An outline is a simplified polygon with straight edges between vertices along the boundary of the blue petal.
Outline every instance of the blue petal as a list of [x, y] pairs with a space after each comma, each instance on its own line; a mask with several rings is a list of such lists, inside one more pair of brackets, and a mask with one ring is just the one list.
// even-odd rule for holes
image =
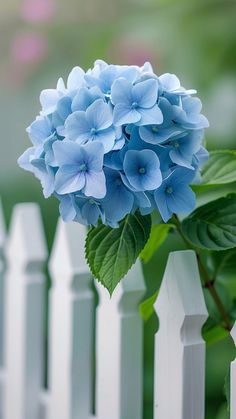
[[108, 104], [105, 103], [102, 99], [98, 99], [91, 105], [90, 105], [86, 111], [86, 116], [88, 121], [91, 128], [95, 128], [97, 130], [102, 130], [106, 129], [111, 126], [112, 122], [112, 114], [111, 109]]
[[33, 158], [35, 153], [35, 149], [34, 147], [30, 147], [18, 158], [17, 162], [19, 166], [23, 169], [34, 173], [34, 168], [31, 163], [32, 158]]
[[133, 96], [133, 102], [135, 102], [142, 108], [150, 108], [154, 106], [156, 104], [158, 95], [158, 84], [156, 80], [154, 79], [150, 79], [142, 82], [137, 83], [133, 88], [132, 92]]
[[100, 199], [105, 197], [106, 193], [106, 181], [105, 176], [103, 171], [97, 172], [92, 171], [88, 171], [85, 175], [86, 181], [85, 185], [84, 192], [86, 196], [92, 196], [92, 197]]
[[65, 123], [65, 128], [66, 136], [70, 139], [74, 141], [78, 141], [82, 143], [90, 139], [91, 139], [91, 128], [92, 128], [87, 120], [85, 112], [81, 111], [76, 111], [68, 117]]
[[148, 109], [144, 109], [138, 108], [138, 111], [141, 117], [139, 121], [137, 123], [138, 126], [147, 125], [154, 125], [161, 124], [163, 121], [163, 115], [160, 109], [156, 104], [153, 108]]
[[181, 185], [173, 191], [173, 193], [168, 195], [168, 206], [170, 210], [174, 213], [179, 214], [185, 214], [189, 213], [195, 208], [196, 202], [196, 198], [194, 193], [190, 187], [186, 185]]
[[172, 213], [168, 207], [167, 203], [166, 194], [162, 187], [158, 189], [157, 189], [154, 194], [154, 197], [157, 207], [164, 222], [168, 222], [168, 221], [172, 216], [173, 213]]
[[123, 78], [118, 78], [113, 84], [111, 90], [111, 100], [113, 104], [114, 105], [123, 104], [127, 106], [131, 106], [133, 102], [132, 91], [133, 86], [131, 82]]
[[98, 131], [95, 137], [94, 136], [94, 140], [98, 141], [102, 143], [104, 148], [104, 153], [106, 153], [112, 150], [114, 146], [115, 142], [115, 135], [116, 137], [115, 131], [113, 127], [111, 127], [105, 130], [99, 131]]
[[81, 210], [81, 214], [83, 218], [87, 221], [88, 224], [96, 226], [98, 222], [99, 216], [100, 218], [101, 213], [97, 204], [96, 203], [92, 203], [89, 201], [87, 201], [83, 206]]
[[82, 154], [83, 158], [86, 163], [88, 170], [99, 172], [101, 171], [103, 167], [104, 149], [103, 145], [101, 143], [97, 142], [92, 142], [80, 147], [82, 148], [79, 150]]
[[56, 109], [57, 103], [61, 96], [60, 92], [59, 92], [55, 89], [46, 89], [42, 91], [40, 95], [40, 102], [42, 106], [42, 115], [48, 115], [53, 113]]
[[84, 70], [77, 66], [73, 68], [68, 77], [67, 82], [67, 87], [69, 91], [72, 91], [77, 89], [83, 85], [84, 83]]
[[59, 209], [61, 217], [62, 217], [63, 221], [68, 222], [72, 221], [74, 220], [76, 216], [76, 212], [74, 204], [74, 200], [72, 196], [70, 195], [59, 196], [60, 202]]
[[130, 106], [120, 103], [115, 106], [113, 116], [113, 121], [115, 125], [119, 125], [127, 124], [136, 123], [140, 120], [141, 116], [139, 112], [138, 113], [136, 109], [132, 109]]
[[83, 159], [83, 155], [81, 155], [81, 153], [82, 147], [78, 144], [74, 142], [70, 141], [64, 141], [66, 140], [62, 141], [55, 141], [52, 147], [53, 147], [54, 156], [58, 166], [67, 165], [76, 165], [83, 164], [84, 160]]
[[55, 191], [59, 194], [63, 195], [64, 194], [76, 192], [82, 189], [85, 185], [85, 176], [84, 172], [79, 172], [78, 170], [78, 166], [76, 165], [66, 165], [59, 168], [59, 169], [56, 174], [55, 179]]

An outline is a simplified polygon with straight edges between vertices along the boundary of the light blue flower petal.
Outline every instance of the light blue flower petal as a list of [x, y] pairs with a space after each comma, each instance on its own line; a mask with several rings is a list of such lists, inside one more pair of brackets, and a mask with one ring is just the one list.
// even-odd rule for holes
[[78, 171], [78, 166], [76, 165], [63, 165], [57, 172], [55, 178], [55, 191], [59, 194], [64, 195], [64, 194], [76, 192], [82, 189], [85, 185], [85, 176], [84, 172], [82, 172]]
[[113, 127], [111, 127], [105, 130], [99, 131], [98, 130], [96, 137], [93, 139], [102, 143], [104, 148], [104, 153], [106, 153], [112, 150], [114, 146], [115, 142], [115, 131]]
[[101, 171], [103, 167], [104, 149], [103, 145], [99, 142], [94, 141], [83, 146], [81, 146], [81, 150], [83, 158], [86, 163], [88, 170], [92, 170], [96, 172], [100, 172]]
[[149, 79], [142, 82], [137, 83], [133, 88], [132, 92], [133, 96], [133, 102], [135, 102], [142, 108], [151, 108], [156, 104], [158, 95], [158, 85], [157, 81], [153, 79]]
[[186, 185], [182, 185], [175, 189], [174, 189], [173, 193], [168, 195], [168, 206], [170, 210], [174, 213], [181, 214], [187, 214], [191, 212], [195, 207], [196, 203], [196, 198], [194, 193], [190, 187]]
[[105, 103], [102, 99], [98, 99], [91, 105], [90, 105], [86, 111], [86, 116], [89, 124], [92, 129], [101, 130], [102, 130], [106, 129], [110, 127], [112, 123], [112, 114], [111, 109], [108, 104]]
[[34, 173], [34, 168], [31, 163], [32, 158], [34, 158], [35, 150], [35, 148], [34, 147], [30, 147], [18, 158], [17, 162], [20, 167], [25, 170]]
[[68, 116], [66, 120], [65, 125], [65, 129], [66, 135], [70, 140], [77, 141], [81, 143], [85, 142], [87, 140], [91, 139], [92, 135], [91, 132], [91, 128], [92, 128], [87, 120], [85, 112], [81, 111], [77, 111]]
[[120, 126], [124, 124], [129, 124], [136, 123], [140, 120], [141, 116], [139, 112], [138, 113], [136, 109], [133, 109], [127, 105], [121, 104], [119, 104], [115, 106], [113, 116], [113, 120], [114, 124]]
[[78, 66], [77, 66], [73, 68], [68, 77], [67, 82], [67, 87], [69, 91], [72, 91], [77, 89], [83, 85], [84, 83], [84, 70], [82, 69]]
[[89, 201], [88, 201], [82, 206], [81, 213], [82, 217], [86, 220], [88, 224], [95, 226], [97, 225], [99, 217], [101, 216], [101, 213], [98, 206], [97, 207], [96, 203], [92, 203]]
[[78, 92], [73, 99], [71, 108], [73, 112], [78, 111], [86, 111], [87, 108], [97, 99], [102, 98], [102, 94], [100, 90], [96, 87], [89, 89], [85, 87], [82, 87]]
[[160, 188], [155, 191], [154, 196], [155, 202], [162, 218], [164, 222], [168, 222], [168, 221], [172, 216], [173, 213], [172, 213], [168, 207], [167, 202], [166, 195], [164, 191]]
[[70, 141], [64, 141], [55, 141], [52, 146], [56, 162], [58, 166], [67, 165], [78, 165], [83, 163], [83, 155], [81, 155], [81, 151], [82, 147], [78, 144], [74, 142]]
[[173, 74], [168, 73], [162, 74], [164, 75], [159, 76], [159, 80], [164, 90], [169, 91], [167, 92], [172, 92], [180, 88], [180, 82], [177, 76]]
[[172, 149], [169, 154], [172, 161], [173, 162], [178, 165], [181, 166], [185, 167], [191, 170], [194, 170], [194, 168], [191, 163], [192, 163], [192, 159], [193, 157], [192, 155], [186, 156], [188, 155], [183, 156], [180, 150], [176, 149]]
[[111, 90], [111, 100], [113, 105], [123, 104], [127, 106], [128, 107], [132, 105], [133, 101], [132, 92], [133, 86], [131, 82], [123, 78], [118, 78], [113, 84]]
[[84, 192], [86, 196], [91, 196], [98, 199], [104, 198], [106, 194], [106, 181], [105, 176], [103, 171], [99, 172], [91, 171], [89, 171], [85, 173], [86, 181]]
[[59, 208], [60, 214], [64, 222], [69, 222], [74, 220], [76, 216], [76, 212], [74, 204], [74, 200], [72, 196], [70, 195], [62, 195], [64, 196], [59, 196], [60, 202]]
[[72, 101], [70, 97], [69, 96], [65, 96], [58, 101], [57, 106], [57, 111], [59, 115], [63, 122], [64, 121], [65, 121], [67, 117], [68, 117], [71, 112], [71, 107]]
[[138, 111], [141, 117], [139, 121], [137, 123], [138, 126], [149, 125], [154, 125], [161, 124], [163, 121], [163, 115], [160, 109], [156, 104], [153, 108], [148, 109], [144, 109], [138, 108]]
[[53, 113], [56, 109], [57, 103], [61, 96], [60, 92], [59, 92], [55, 89], [46, 89], [42, 91], [40, 95], [40, 102], [42, 106], [42, 115], [48, 115]]

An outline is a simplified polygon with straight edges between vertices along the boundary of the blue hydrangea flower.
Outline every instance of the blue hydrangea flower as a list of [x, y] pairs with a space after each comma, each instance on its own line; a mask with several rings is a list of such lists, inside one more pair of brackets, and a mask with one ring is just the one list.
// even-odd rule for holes
[[76, 192], [83, 190], [86, 196], [92, 196], [96, 198], [102, 198], [106, 195], [105, 176], [103, 170], [103, 157], [104, 153], [102, 144], [98, 142], [89, 144], [82, 146], [76, 143], [67, 141], [62, 142], [58, 141], [53, 144], [54, 155], [59, 168], [55, 176], [55, 191], [59, 194], [66, 194]]
[[98, 99], [89, 106], [86, 111], [77, 111], [68, 116], [66, 121], [65, 126], [66, 137], [81, 144], [96, 140], [102, 143], [104, 147], [104, 151], [107, 152], [113, 148], [116, 136], [114, 128], [112, 125], [112, 114], [110, 106], [108, 104], [104, 103], [102, 99]]
[[129, 80], [122, 78], [116, 80], [112, 86], [111, 93], [111, 100], [114, 106], [114, 124], [119, 125], [136, 123], [138, 125], [147, 125], [153, 123], [161, 123], [163, 120], [163, 115], [157, 104], [158, 90], [158, 84], [155, 79], [151, 79], [140, 82], [134, 85]]
[[164, 221], [167, 222], [171, 218], [173, 214], [185, 214], [190, 212], [194, 209], [195, 205], [195, 195], [189, 185], [192, 181], [194, 177], [193, 171], [186, 169], [181, 168], [177, 168], [165, 179], [164, 179], [162, 184], [154, 193], [154, 198], [158, 209]]
[[32, 144], [18, 160], [19, 166], [35, 175], [41, 182], [45, 198], [54, 195], [58, 200], [60, 213], [64, 221], [74, 221], [89, 225], [96, 225], [101, 222], [115, 228], [127, 214], [139, 211], [143, 214], [149, 214], [158, 209], [165, 222], [174, 214], [190, 212], [194, 206], [195, 198], [189, 183], [201, 182], [201, 166], [209, 156], [203, 144], [204, 130], [209, 124], [202, 112], [202, 102], [195, 96], [196, 90], [186, 90], [175, 75], [167, 73], [157, 77], [149, 63], [139, 66], [110, 65], [101, 60], [97, 60], [92, 68], [85, 72], [80, 66], [72, 69], [66, 81], [60, 78], [57, 83], [56, 88], [43, 90], [40, 96], [41, 108], [40, 113], [27, 129]]
[[128, 150], [125, 155], [123, 164], [124, 172], [131, 186], [138, 191], [148, 191], [153, 190], [157, 188], [161, 185], [162, 181], [162, 177], [160, 169], [160, 163], [156, 153], [151, 150], [143, 150], [139, 151], [135, 150]]

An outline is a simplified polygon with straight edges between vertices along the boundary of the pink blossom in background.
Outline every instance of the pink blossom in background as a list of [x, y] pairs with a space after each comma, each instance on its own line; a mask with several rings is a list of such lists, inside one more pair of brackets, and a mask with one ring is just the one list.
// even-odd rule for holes
[[21, 12], [23, 19], [24, 19], [30, 22], [42, 22], [50, 20], [53, 17], [54, 13], [54, 1], [52, 0], [23, 0], [23, 3]]
[[25, 33], [17, 36], [12, 42], [10, 54], [13, 61], [19, 63], [24, 64], [28, 64], [32, 63], [36, 64], [40, 62], [47, 56], [48, 50], [48, 43], [46, 39], [40, 35], [35, 33]]
[[12, 42], [9, 53], [10, 57], [9, 68], [6, 77], [11, 86], [22, 85], [32, 74], [40, 63], [47, 57], [49, 50], [48, 42], [46, 38], [36, 33], [25, 33], [20, 35], [19, 35], [12, 40]]

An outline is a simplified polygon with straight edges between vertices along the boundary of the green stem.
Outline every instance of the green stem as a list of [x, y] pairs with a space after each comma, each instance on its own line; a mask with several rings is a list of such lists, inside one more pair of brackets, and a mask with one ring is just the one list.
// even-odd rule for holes
[[202, 278], [204, 282], [204, 286], [208, 289], [219, 311], [224, 322], [224, 328], [229, 331], [232, 329], [232, 325], [229, 317], [226, 311], [219, 295], [214, 285], [214, 279], [210, 278], [210, 277], [201, 259], [199, 249], [196, 248], [187, 240], [182, 231], [181, 223], [176, 215], [174, 215], [174, 219], [173, 221], [176, 226], [178, 232], [184, 242], [187, 246], [188, 248], [192, 249], [196, 252], [199, 270]]

